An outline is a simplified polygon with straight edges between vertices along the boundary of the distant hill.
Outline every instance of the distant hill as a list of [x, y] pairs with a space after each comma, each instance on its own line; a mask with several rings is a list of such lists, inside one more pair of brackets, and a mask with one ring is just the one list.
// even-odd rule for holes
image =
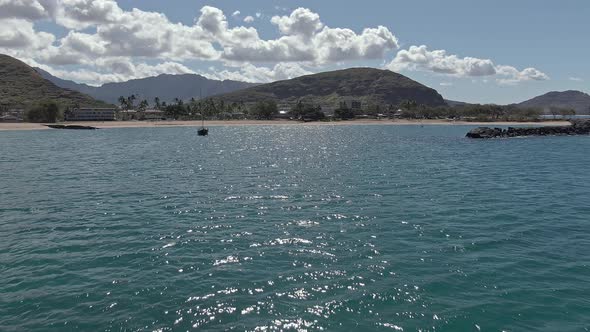
[[35, 68], [41, 75], [55, 84], [61, 87], [79, 91], [98, 99], [117, 104], [120, 96], [129, 96], [133, 94], [137, 96], [138, 100], [145, 99], [152, 104], [155, 97], [159, 97], [161, 101], [171, 102], [176, 98], [184, 100], [188, 100], [192, 98], [198, 99], [202, 91], [202, 97], [206, 97], [235, 91], [241, 89], [257, 85], [257, 84], [226, 80], [222, 81], [216, 80], [211, 80], [199, 75], [193, 74], [172, 75], [164, 74], [158, 76], [131, 80], [126, 82], [112, 83], [108, 83], [98, 87], [91, 86], [57, 78], [49, 73], [39, 68]]
[[58, 86], [63, 88], [72, 90], [88, 94], [96, 89], [96, 87], [85, 84], [78, 83], [70, 80], [65, 80], [57, 77], [42, 69], [37, 67], [32, 68], [39, 73], [42, 77], [48, 80]]
[[519, 107], [528, 108], [542, 108], [548, 114], [551, 107], [557, 108], [574, 109], [577, 114], [590, 114], [590, 95], [579, 91], [569, 90], [570, 91], [558, 92], [551, 92], [534, 98], [516, 105]]
[[107, 106], [104, 102], [95, 99], [82, 93], [62, 88], [45, 79], [31, 67], [19, 60], [9, 56], [0, 54], [0, 106], [11, 107], [25, 107], [44, 100], [53, 100], [63, 105], [98, 106]]
[[451, 100], [445, 99], [445, 103], [446, 102], [448, 106], [455, 107], [464, 107], [469, 106], [476, 105], [476, 104], [464, 102]]
[[264, 100], [272, 100], [282, 103], [294, 103], [300, 100], [311, 103], [320, 104], [338, 105], [341, 100], [357, 100], [367, 104], [390, 105], [397, 105], [405, 100], [413, 100], [420, 104], [432, 106], [439, 106], [446, 105], [441, 95], [435, 90], [425, 86], [402, 75], [388, 70], [382, 70], [370, 68], [353, 68], [304, 76], [292, 79], [257, 86], [218, 96], [224, 100], [249, 103]]

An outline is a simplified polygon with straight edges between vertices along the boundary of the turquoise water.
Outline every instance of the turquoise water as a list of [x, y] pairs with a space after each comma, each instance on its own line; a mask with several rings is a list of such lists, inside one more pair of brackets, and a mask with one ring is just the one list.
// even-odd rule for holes
[[478, 141], [462, 138], [471, 127], [444, 126], [299, 126], [212, 127], [208, 138], [196, 137], [196, 128], [110, 129], [95, 131], [36, 131], [0, 132], [0, 331], [155, 331], [218, 330], [437, 331], [588, 331], [590, 324], [590, 137], [551, 137]]

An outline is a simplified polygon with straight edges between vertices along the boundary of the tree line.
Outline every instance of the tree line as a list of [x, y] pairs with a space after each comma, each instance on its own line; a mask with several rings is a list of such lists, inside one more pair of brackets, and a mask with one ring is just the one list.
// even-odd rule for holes
[[[200, 119], [202, 117], [209, 119], [222, 119], [230, 117], [239, 117], [257, 119], [271, 119], [278, 114], [278, 108], [276, 102], [272, 101], [261, 101], [253, 105], [248, 106], [242, 102], [227, 102], [221, 99], [214, 98], [198, 99], [192, 98], [187, 101], [177, 98], [168, 103], [155, 96], [151, 107], [157, 110], [163, 111], [166, 117], [178, 120]], [[144, 111], [150, 107], [150, 105], [147, 100], [141, 100], [136, 105], [137, 97], [133, 95], [126, 97], [122, 96], [118, 98], [121, 110], [131, 110]]]
[[[327, 117], [320, 105], [301, 101], [294, 104], [287, 113], [287, 117], [291, 119], [305, 121], [347, 120], [362, 116], [408, 119], [449, 119], [469, 121], [536, 121], [541, 120], [542, 110], [534, 108], [520, 108], [514, 105], [472, 104], [433, 107], [421, 104], [411, 100], [405, 100], [397, 105], [382, 105], [369, 103], [361, 109], [351, 109], [344, 101], [336, 108], [331, 116]], [[209, 119], [224, 119], [230, 117], [236, 117], [261, 120], [275, 118], [279, 113], [276, 101], [272, 100], [265, 100], [254, 103], [246, 104], [242, 102], [226, 102], [222, 99], [210, 98], [198, 100], [192, 98], [186, 102], [178, 98], [169, 103], [163, 102], [157, 97], [153, 101], [152, 107], [163, 111], [168, 118], [177, 119], [199, 119], [203, 117]], [[135, 109], [140, 111], [144, 110], [150, 106], [146, 100], [141, 100], [136, 106], [137, 96], [119, 97], [121, 109]], [[576, 115], [575, 111], [568, 109], [561, 109], [551, 108], [551, 114], [565, 118], [571, 117]]]
[[[435, 107], [419, 104], [415, 101], [411, 100], [405, 100], [397, 105], [389, 105], [385, 106], [369, 104], [364, 110], [351, 110], [344, 102], [334, 113], [334, 117], [342, 119], [350, 119], [360, 115], [377, 116], [405, 119], [440, 119], [489, 122], [496, 121], [537, 121], [541, 120], [542, 110], [538, 108], [520, 108], [515, 105], [473, 104], [468, 104], [453, 106], [441, 106]], [[555, 109], [552, 110], [552, 114], [558, 114], [565, 118], [571, 117], [576, 115], [575, 111], [571, 109]]]
[[[396, 105], [384, 105], [368, 104], [362, 109], [352, 109], [342, 102], [328, 118], [320, 105], [300, 101], [294, 104], [287, 112], [286, 117], [294, 120], [309, 121], [346, 120], [362, 116], [366, 116], [408, 119], [449, 119], [469, 121], [539, 121], [543, 113], [540, 109], [530, 108], [520, 108], [513, 105], [506, 106], [469, 104], [454, 106], [431, 107], [419, 104], [411, 100], [406, 100]], [[158, 97], [154, 98], [152, 105], [146, 100], [140, 100], [134, 95], [126, 97], [120, 96], [119, 101], [121, 110], [133, 110], [144, 111], [151, 107], [162, 111], [167, 118], [181, 120], [202, 119], [226, 119], [230, 118], [267, 120], [275, 118], [279, 115], [278, 104], [273, 100], [265, 100], [250, 104], [246, 104], [242, 102], [226, 102], [220, 99], [212, 98], [197, 100], [193, 98], [186, 102], [178, 98], [169, 103], [161, 101]], [[64, 112], [67, 108], [54, 101], [49, 100], [38, 103], [28, 108], [25, 113], [25, 120], [31, 122], [55, 122], [63, 119]], [[555, 117], [569, 118], [577, 115], [573, 109], [561, 109], [552, 107], [548, 112]]]

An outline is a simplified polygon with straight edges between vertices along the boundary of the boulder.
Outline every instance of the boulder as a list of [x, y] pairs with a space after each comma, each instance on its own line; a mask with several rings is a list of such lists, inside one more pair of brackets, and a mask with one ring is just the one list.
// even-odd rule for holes
[[569, 121], [572, 123], [572, 127], [576, 129], [578, 131], [586, 132], [590, 132], [590, 119], [577, 119]]
[[590, 134], [590, 119], [578, 119], [571, 121], [572, 125], [570, 126], [553, 126], [526, 128], [518, 128], [510, 127], [506, 129], [485, 127], [479, 127], [472, 130], [465, 135], [469, 138], [482, 139], [510, 137], [535, 136], [577, 135], [586, 135]]
[[480, 127], [478, 127], [468, 132], [466, 136], [470, 138], [491, 138], [500, 137], [502, 133], [502, 129], [498, 128]]

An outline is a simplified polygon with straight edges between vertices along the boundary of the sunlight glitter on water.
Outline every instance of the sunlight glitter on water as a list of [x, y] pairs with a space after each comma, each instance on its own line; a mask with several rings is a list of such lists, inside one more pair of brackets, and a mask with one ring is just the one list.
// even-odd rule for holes
[[[0, 170], [15, 175], [0, 181], [0, 224], [4, 240], [0, 242], [2, 273], [0, 311], [9, 330], [103, 330], [238, 330], [251, 331], [312, 330], [413, 331], [515, 330], [577, 331], [589, 326], [587, 304], [590, 241], [587, 221], [589, 189], [587, 139], [571, 137], [477, 143], [462, 138], [466, 128], [365, 128], [327, 127], [320, 130], [303, 126], [295, 128], [216, 128], [221, 133], [206, 142], [192, 140], [191, 130], [181, 128], [128, 130], [107, 130], [90, 134], [53, 132], [0, 133], [6, 143]], [[35, 158], [20, 158], [34, 146]]]

